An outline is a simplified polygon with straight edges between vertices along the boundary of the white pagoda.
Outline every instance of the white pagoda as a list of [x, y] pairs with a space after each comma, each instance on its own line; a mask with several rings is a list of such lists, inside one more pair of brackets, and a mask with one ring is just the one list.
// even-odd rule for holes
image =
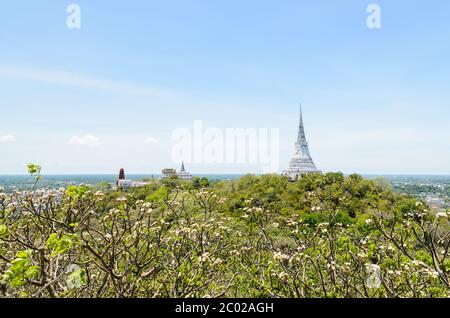
[[298, 134], [296, 143], [295, 144], [295, 152], [293, 157], [290, 162], [289, 168], [283, 171], [282, 175], [288, 176], [292, 181], [297, 180], [306, 174], [317, 173], [321, 173], [321, 171], [317, 169], [310, 154], [309, 149], [308, 143], [306, 139], [304, 128], [301, 104], [300, 107], [300, 117]]
[[191, 180], [192, 179], [192, 175], [190, 173], [185, 170], [184, 162], [182, 162], [182, 166], [180, 171], [177, 174], [179, 179], [187, 180]]

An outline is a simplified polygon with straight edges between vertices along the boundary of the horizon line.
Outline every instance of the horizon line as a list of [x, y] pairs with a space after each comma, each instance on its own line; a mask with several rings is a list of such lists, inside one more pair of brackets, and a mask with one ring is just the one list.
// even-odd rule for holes
[[[449, 176], [450, 178], [450, 173], [369, 173], [351, 172], [351, 173], [339, 171], [326, 171], [321, 174], [334, 173], [341, 173], [347, 175], [358, 174], [364, 176]], [[269, 173], [241, 172], [215, 173], [210, 173], [206, 172], [204, 173], [191, 173], [192, 176], [219, 175], [239, 175], [243, 176], [248, 175], [281, 175], [281, 173], [275, 173], [277, 172]], [[41, 174], [41, 176], [108, 176], [119, 175], [116, 173], [73, 173], [50, 173], [48, 174]], [[154, 175], [163, 175], [159, 172], [157, 173], [127, 173], [127, 175], [151, 176]], [[28, 176], [33, 177], [28, 174], [24, 173], [16, 174], [1, 174], [0, 172], [0, 177], [9, 176]]]

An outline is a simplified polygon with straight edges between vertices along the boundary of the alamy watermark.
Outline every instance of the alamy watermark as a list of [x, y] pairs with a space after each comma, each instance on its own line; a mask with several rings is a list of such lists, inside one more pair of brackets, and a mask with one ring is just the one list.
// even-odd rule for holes
[[69, 14], [66, 21], [67, 28], [72, 29], [81, 29], [81, 7], [77, 4], [71, 4], [67, 6], [66, 12]]
[[75, 264], [70, 264], [67, 268], [65, 272], [66, 276], [66, 284], [68, 288], [73, 289], [79, 288], [86, 284], [86, 272], [79, 266]]
[[212, 164], [254, 164], [259, 166], [263, 173], [277, 172], [279, 168], [279, 128], [227, 128], [223, 129], [217, 128], [205, 128], [202, 120], [195, 120], [192, 128], [179, 127], [175, 129], [172, 134], [172, 140], [174, 143], [171, 154], [173, 162], [178, 162]]
[[381, 29], [381, 9], [380, 5], [376, 4], [370, 4], [367, 8], [367, 13], [371, 14], [367, 17], [366, 24], [369, 29]]
[[366, 280], [366, 284], [368, 288], [378, 288], [380, 287], [382, 282], [381, 279], [381, 267], [375, 264], [367, 264], [366, 267], [366, 272], [368, 276]]

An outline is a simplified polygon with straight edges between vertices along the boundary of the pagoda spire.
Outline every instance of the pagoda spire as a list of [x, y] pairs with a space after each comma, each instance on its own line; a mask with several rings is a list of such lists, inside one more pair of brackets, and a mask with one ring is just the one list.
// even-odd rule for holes
[[185, 172], [184, 160], [183, 162], [182, 160], [181, 172]]
[[299, 122], [298, 135], [297, 140], [295, 144], [295, 153], [294, 158], [300, 159], [306, 162], [313, 164], [313, 161], [309, 152], [309, 148], [308, 143], [306, 137], [303, 119], [302, 110], [302, 106], [300, 103], [299, 107], [300, 113]]
[[304, 126], [302, 112], [302, 106], [300, 102], [299, 106], [300, 112], [299, 124], [298, 137], [297, 141], [298, 145], [303, 145], [307, 144], [307, 143]]

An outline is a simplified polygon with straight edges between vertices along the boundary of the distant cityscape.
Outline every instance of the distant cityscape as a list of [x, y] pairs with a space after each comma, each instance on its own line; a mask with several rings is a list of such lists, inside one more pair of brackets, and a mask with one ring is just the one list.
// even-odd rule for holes
[[450, 176], [390, 176], [386, 178], [390, 181], [394, 190], [399, 193], [415, 196], [421, 199], [434, 209], [439, 210], [443, 210], [450, 207]]

